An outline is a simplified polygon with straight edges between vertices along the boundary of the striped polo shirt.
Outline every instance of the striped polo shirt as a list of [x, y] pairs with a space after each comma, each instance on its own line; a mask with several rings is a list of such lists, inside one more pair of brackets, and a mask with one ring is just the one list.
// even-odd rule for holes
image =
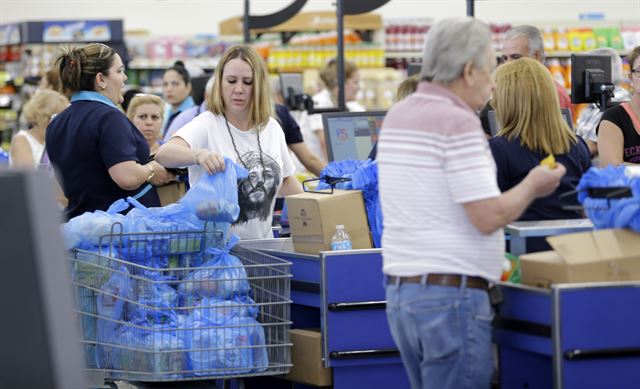
[[479, 276], [492, 280], [499, 279], [504, 251], [504, 236], [502, 228], [489, 235], [483, 235], [471, 223], [463, 207], [465, 203], [499, 196], [495, 164], [478, 117], [463, 100], [442, 86], [422, 82], [415, 93], [392, 107], [383, 123], [378, 147], [379, 187], [384, 226], [382, 241], [383, 253], [383, 270], [386, 275], [411, 276], [429, 273], [453, 273]]

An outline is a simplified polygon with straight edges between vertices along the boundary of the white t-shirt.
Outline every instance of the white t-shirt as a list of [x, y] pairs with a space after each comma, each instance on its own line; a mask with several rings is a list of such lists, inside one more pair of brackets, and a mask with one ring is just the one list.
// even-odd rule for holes
[[[243, 239], [260, 239], [273, 237], [271, 226], [275, 200], [284, 178], [294, 174], [295, 168], [289, 155], [283, 131], [277, 121], [271, 118], [266, 127], [257, 135], [255, 129], [244, 131], [237, 129], [230, 122], [228, 130], [223, 116], [207, 111], [201, 114], [176, 132], [175, 136], [182, 138], [194, 149], [205, 149], [229, 158], [248, 169], [250, 176], [239, 183], [239, 193], [240, 217], [231, 230]], [[188, 167], [191, 185], [195, 185], [205, 172], [200, 166], [193, 165]], [[261, 159], [258, 144], [258, 135], [260, 139]], [[236, 153], [231, 136], [237, 148]]]
[[[42, 155], [44, 151], [45, 145], [37, 141], [30, 131], [20, 130], [14, 137], [14, 138], [22, 136], [27, 140], [30, 147], [35, 168], [39, 165]], [[14, 164], [9, 155], [9, 163], [11, 167]]]

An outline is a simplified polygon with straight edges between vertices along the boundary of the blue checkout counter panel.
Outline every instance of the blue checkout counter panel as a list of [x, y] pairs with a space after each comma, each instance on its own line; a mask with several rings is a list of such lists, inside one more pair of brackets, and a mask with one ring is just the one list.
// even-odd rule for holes
[[334, 388], [374, 388], [409, 387], [408, 379], [388, 327], [385, 309], [385, 292], [383, 281], [381, 249], [320, 252], [318, 256], [294, 253], [290, 238], [244, 241], [241, 245], [290, 261], [292, 275], [291, 288], [293, 328], [320, 328], [322, 336], [322, 355], [325, 367], [333, 368]]
[[565, 389], [640, 388], [640, 305], [640, 282], [623, 283], [554, 284], [550, 290], [519, 285], [503, 284], [504, 299], [494, 324], [494, 339], [499, 351], [501, 388], [561, 388]]

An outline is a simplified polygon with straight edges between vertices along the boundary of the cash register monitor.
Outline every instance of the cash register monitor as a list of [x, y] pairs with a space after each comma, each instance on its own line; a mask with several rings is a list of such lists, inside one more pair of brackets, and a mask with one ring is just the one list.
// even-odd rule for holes
[[381, 126], [386, 112], [382, 111], [374, 111], [370, 112], [341, 112], [323, 113], [323, 120], [324, 132], [329, 162], [350, 159], [363, 160], [367, 159], [375, 143], [377, 142]]
[[[498, 123], [495, 110], [489, 110], [488, 113], [488, 118], [492, 137], [496, 136], [496, 135], [501, 129], [501, 125]], [[561, 114], [571, 130], [573, 130], [572, 118], [570, 110], [566, 108], [561, 108]]]

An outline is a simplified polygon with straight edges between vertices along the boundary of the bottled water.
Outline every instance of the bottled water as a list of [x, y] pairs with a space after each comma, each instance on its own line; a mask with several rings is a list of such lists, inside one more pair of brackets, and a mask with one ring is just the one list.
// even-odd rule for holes
[[351, 250], [352, 246], [350, 238], [344, 229], [344, 225], [336, 225], [336, 230], [332, 238], [331, 249], [334, 250]]

